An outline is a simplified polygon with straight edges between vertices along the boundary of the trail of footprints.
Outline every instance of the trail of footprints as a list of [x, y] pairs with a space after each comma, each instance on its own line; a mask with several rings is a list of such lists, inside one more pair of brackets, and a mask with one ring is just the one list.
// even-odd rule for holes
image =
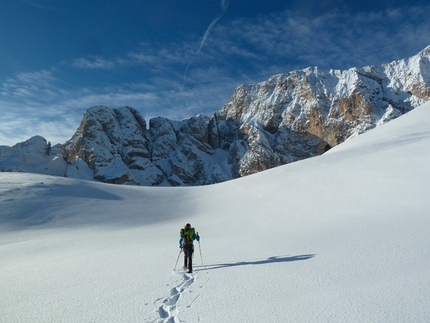
[[[175, 287], [170, 290], [170, 295], [162, 301], [162, 305], [158, 307], [158, 313], [160, 318], [159, 323], [179, 323], [180, 321], [176, 316], [178, 313], [178, 303], [181, 297], [189, 288], [195, 281], [195, 276], [187, 274], [183, 274], [183, 279], [179, 285]], [[189, 303], [188, 307], [192, 305]]]

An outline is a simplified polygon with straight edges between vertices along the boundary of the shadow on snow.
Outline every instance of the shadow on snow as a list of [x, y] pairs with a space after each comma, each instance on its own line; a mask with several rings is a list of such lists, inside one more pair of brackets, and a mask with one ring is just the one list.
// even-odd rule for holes
[[207, 265], [195, 266], [195, 268], [200, 268], [195, 271], [203, 270], [207, 270], [220, 269], [228, 267], [244, 266], [249, 265], [260, 265], [278, 263], [292, 262], [306, 260], [313, 258], [317, 255], [313, 254], [305, 254], [307, 255], [287, 256], [276, 256], [270, 257], [266, 259], [253, 261], [247, 261], [232, 263], [211, 264]]

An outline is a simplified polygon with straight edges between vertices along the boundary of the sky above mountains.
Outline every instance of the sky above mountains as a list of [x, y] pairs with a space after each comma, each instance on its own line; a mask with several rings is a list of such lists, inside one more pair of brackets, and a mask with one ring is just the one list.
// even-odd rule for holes
[[281, 1], [205, 0], [158, 0], [154, 1], [132, 0], [115, 1], [111, 0], [62, 1], [58, 0], [3, 0], [0, 6], [0, 145], [11, 145], [40, 134], [53, 144], [66, 142], [76, 130], [86, 109], [94, 105], [117, 107], [127, 105], [138, 109], [146, 119], [156, 116], [162, 116], [177, 120], [198, 114], [210, 115], [227, 103], [234, 88], [243, 83], [257, 83], [265, 80], [272, 75], [317, 65], [322, 68], [346, 69], [355, 66], [378, 65], [414, 55], [430, 44], [430, 6], [427, 1], [362, 1], [358, 2], [305, 0], [299, 1]]

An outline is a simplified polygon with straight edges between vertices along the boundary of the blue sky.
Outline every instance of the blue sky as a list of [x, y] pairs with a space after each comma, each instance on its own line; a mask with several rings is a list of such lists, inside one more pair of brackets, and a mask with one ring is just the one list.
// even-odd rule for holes
[[272, 75], [313, 66], [324, 68], [346, 69], [355, 66], [378, 65], [414, 55], [430, 44], [430, 4], [426, 1], [376, 1], [304, 0], [298, 1], [202, 0], [1, 0], [0, 8], [0, 145], [11, 145], [40, 134], [53, 144], [66, 142], [74, 134], [86, 109], [94, 105], [105, 105], [110, 107], [131, 106], [139, 110], [147, 121], [153, 116], [162, 116], [177, 120], [198, 114], [210, 115], [227, 103], [234, 89], [240, 84], [262, 82]]

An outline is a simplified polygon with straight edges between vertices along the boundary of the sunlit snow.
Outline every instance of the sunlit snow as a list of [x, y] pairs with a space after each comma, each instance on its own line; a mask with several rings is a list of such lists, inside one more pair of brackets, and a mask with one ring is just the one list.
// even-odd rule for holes
[[[321, 156], [290, 164], [236, 180], [210, 186], [165, 188], [119, 186], [74, 179], [23, 173], [0, 173], [0, 322], [359, 322], [430, 322], [430, 103], [399, 118], [342, 144]], [[195, 226], [201, 237], [200, 244], [195, 244], [195, 272], [189, 275], [174, 270], [179, 251], [179, 229], [188, 222]]]

